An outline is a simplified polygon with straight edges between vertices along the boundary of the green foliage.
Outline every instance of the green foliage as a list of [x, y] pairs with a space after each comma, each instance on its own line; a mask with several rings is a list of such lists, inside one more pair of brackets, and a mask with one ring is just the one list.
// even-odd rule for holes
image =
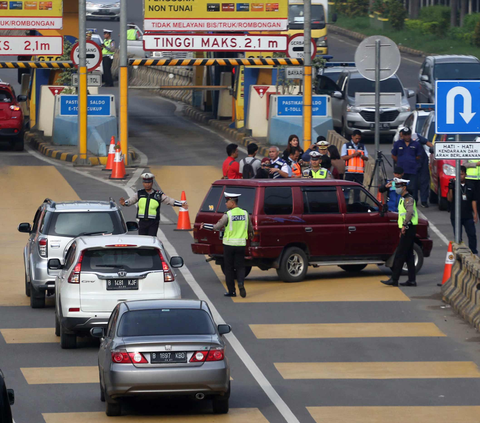
[[405, 26], [408, 31], [412, 31], [421, 32], [424, 22], [420, 20], [409, 20], [405, 21]]
[[424, 22], [422, 26], [422, 33], [426, 35], [427, 34], [429, 34], [437, 36], [440, 38], [444, 37], [447, 33], [447, 32], [441, 24], [437, 22]]
[[371, 13], [378, 13], [383, 16], [387, 9], [386, 4], [383, 0], [374, 0], [372, 3], [371, 9]]
[[[60, 74], [58, 81], [59, 85], [67, 86], [71, 86], [72, 80], [72, 74], [77, 70], [75, 69], [64, 69]], [[73, 45], [65, 39], [64, 40], [64, 52], [62, 56], [61, 57], [61, 61], [70, 61], [70, 56]]]
[[369, 0], [335, 0], [335, 11], [340, 14], [349, 17], [368, 16]]
[[402, 30], [404, 28], [405, 20], [407, 16], [407, 10], [403, 6], [401, 2], [397, 0], [385, 0], [386, 9], [385, 13], [389, 21], [392, 28], [398, 31]]
[[466, 32], [474, 32], [477, 25], [480, 20], [480, 13], [473, 13], [475, 14], [465, 15], [462, 29]]
[[472, 42], [474, 46], [479, 47], [480, 47], [480, 22], [478, 22], [475, 27], [475, 30], [472, 36]]
[[450, 7], [437, 5], [438, 6], [433, 6], [425, 7], [421, 8], [419, 14], [419, 19], [425, 22], [435, 22], [439, 24], [446, 31], [450, 26], [450, 17], [451, 11]]

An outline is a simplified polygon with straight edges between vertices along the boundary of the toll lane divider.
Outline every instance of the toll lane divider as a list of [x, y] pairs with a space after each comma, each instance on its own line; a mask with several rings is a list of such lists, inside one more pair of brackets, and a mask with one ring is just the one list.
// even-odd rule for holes
[[20, 61], [12, 62], [0, 62], [0, 68], [14, 68], [33, 69], [51, 69], [74, 68], [73, 62], [67, 61], [62, 62], [60, 61], [47, 62], [45, 61], [32, 61], [24, 62]]
[[457, 244], [453, 243], [454, 262], [450, 278], [442, 285], [442, 291], [443, 301], [451, 305], [456, 312], [461, 315], [463, 319], [478, 329], [480, 329], [480, 259], [475, 255], [463, 244]]

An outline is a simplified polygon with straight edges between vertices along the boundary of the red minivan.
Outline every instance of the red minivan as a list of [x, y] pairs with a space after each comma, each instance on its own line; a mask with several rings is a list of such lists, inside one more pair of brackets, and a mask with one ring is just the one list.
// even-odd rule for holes
[[[196, 217], [194, 228], [194, 243], [191, 250], [196, 254], [207, 255], [223, 267], [223, 246], [220, 233], [200, 229], [200, 223], [216, 223], [226, 211], [223, 192], [242, 194], [239, 198], [239, 206], [250, 213], [254, 230], [254, 238], [246, 246], [247, 274], [254, 265], [263, 270], [275, 268], [280, 279], [286, 282], [296, 282], [304, 279], [309, 265], [316, 267], [323, 265], [337, 265], [346, 271], [359, 272], [369, 264], [385, 264], [394, 252], [399, 240], [398, 215], [387, 210], [386, 205], [382, 205], [362, 186], [356, 183], [340, 180], [287, 179], [253, 179], [249, 180], [219, 180], [213, 183]], [[428, 234], [428, 221], [419, 218], [415, 248], [415, 260], [417, 273], [422, 266], [424, 258], [430, 255], [433, 243]]]

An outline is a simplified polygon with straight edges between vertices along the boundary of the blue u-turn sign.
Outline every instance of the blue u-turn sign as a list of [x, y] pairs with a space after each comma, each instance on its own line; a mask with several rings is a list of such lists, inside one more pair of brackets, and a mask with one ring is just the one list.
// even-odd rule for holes
[[436, 125], [436, 133], [441, 134], [471, 134], [480, 133], [480, 80], [473, 80], [471, 81], [436, 81], [435, 117]]

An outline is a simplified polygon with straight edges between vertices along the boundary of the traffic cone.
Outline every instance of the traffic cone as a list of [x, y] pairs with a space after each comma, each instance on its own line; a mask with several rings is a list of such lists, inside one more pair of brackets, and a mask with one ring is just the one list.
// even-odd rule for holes
[[112, 179], [124, 179], [126, 178], [126, 174], [124, 161], [123, 156], [120, 149], [120, 144], [117, 144], [115, 151], [115, 156], [113, 166], [112, 173], [109, 178]]
[[[182, 207], [180, 207], [179, 214], [176, 231], [188, 231], [192, 230], [188, 210]], [[186, 201], [186, 196], [184, 191], [182, 191], [181, 197], [181, 201]]]
[[112, 135], [111, 140], [109, 147], [107, 161], [105, 168], [101, 170], [107, 171], [111, 171], [113, 169], [113, 165], [115, 157], [115, 137], [113, 136]]
[[443, 275], [442, 284], [438, 286], [440, 286], [446, 283], [446, 281], [450, 278], [454, 261], [454, 256], [452, 250], [452, 243], [450, 240], [446, 256], [444, 271]]

